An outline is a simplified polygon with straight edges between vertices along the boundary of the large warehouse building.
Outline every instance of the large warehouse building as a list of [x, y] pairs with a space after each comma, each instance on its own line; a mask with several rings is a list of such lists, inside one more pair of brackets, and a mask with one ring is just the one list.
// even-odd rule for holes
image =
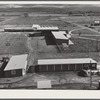
[[28, 54], [22, 54], [24, 55], [20, 55], [12, 56], [10, 60], [4, 70], [5, 77], [14, 77], [21, 76], [25, 75], [27, 67], [27, 60]]
[[79, 71], [85, 68], [90, 66], [91, 63], [91, 69], [97, 69], [97, 62], [94, 60], [90, 58], [79, 58], [77, 59], [42, 59], [38, 60], [38, 65], [35, 67], [35, 71], [38, 72], [48, 72], [53, 71], [51, 72], [56, 71]]

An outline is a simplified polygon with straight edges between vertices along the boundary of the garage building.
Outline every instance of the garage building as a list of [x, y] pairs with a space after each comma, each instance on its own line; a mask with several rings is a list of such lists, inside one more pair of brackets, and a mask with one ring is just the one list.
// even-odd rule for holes
[[27, 60], [28, 54], [22, 54], [24, 55], [20, 55], [12, 56], [10, 60], [4, 70], [4, 73], [5, 77], [14, 77], [21, 76], [25, 75], [27, 67]]
[[38, 64], [39, 65], [35, 66], [35, 71], [38, 72], [46, 72], [61, 71], [79, 71], [87, 67], [90, 67], [90, 63], [91, 65], [91, 69], [97, 69], [97, 62], [94, 60], [90, 58], [80, 58], [76, 59], [42, 59], [38, 60]]

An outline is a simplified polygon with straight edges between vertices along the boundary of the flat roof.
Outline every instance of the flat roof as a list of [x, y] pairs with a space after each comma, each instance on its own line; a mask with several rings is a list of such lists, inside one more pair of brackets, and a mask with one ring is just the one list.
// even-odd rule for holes
[[67, 34], [66, 31], [53, 31], [51, 32], [56, 32], [64, 35]]
[[71, 59], [42, 59], [38, 60], [38, 65], [48, 65], [52, 64], [50, 65], [55, 64], [80, 64], [85, 63], [83, 64], [87, 63], [91, 63], [89, 62], [94, 63], [98, 63], [96, 61], [91, 58], [75, 58]]
[[[61, 33], [63, 32], [56, 31], [52, 31], [52, 33], [56, 40], [57, 39], [63, 39], [68, 40], [68, 38], [63, 34]], [[65, 33], [65, 32], [64, 31], [64, 33]]]
[[32, 28], [36, 28], [41, 26], [37, 24], [33, 24], [32, 27]]
[[55, 26], [41, 26], [43, 27], [38, 27], [37, 30], [58, 30], [59, 28]]
[[30, 27], [16, 27], [12, 28], [14, 27], [11, 28], [7, 27], [9, 28], [4, 28], [4, 30], [29, 30], [27, 29], [31, 30], [29, 29], [34, 30]]
[[16, 55], [11, 57], [10, 60], [4, 70], [5, 71], [9, 70], [22, 69], [26, 67], [26, 63], [28, 55], [29, 54], [25, 54], [21, 55]]
[[56, 30], [60, 29], [56, 26], [52, 26], [50, 25], [51, 26], [45, 25], [46, 26], [42, 25], [42, 26], [35, 24], [34, 23], [32, 27], [33, 29], [36, 28], [38, 30]]

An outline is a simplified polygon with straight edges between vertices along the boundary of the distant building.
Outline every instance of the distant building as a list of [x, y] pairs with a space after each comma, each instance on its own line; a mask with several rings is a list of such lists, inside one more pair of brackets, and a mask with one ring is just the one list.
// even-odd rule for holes
[[100, 21], [95, 21], [94, 24], [96, 26], [100, 25]]
[[33, 29], [31, 27], [27, 27], [23, 26], [25, 27], [20, 26], [18, 27], [12, 27], [8, 28], [10, 27], [4, 29], [5, 32], [33, 32]]
[[22, 54], [24, 55], [20, 55], [12, 56], [10, 60], [4, 70], [5, 77], [13, 77], [22, 76], [26, 74], [27, 64], [27, 60], [28, 54]]
[[52, 26], [48, 25], [50, 26], [46, 25], [45, 26], [43, 25], [41, 26], [37, 24], [33, 24], [32, 28], [35, 30], [36, 30], [40, 31], [38, 30], [44, 31], [48, 30], [46, 31], [50, 30], [54, 31], [52, 30], [58, 30], [60, 29], [56, 26]]
[[91, 63], [91, 68], [89, 69], [97, 69], [97, 62], [94, 60], [90, 58], [75, 58], [73, 59], [39, 59], [38, 62], [37, 66], [35, 66], [35, 71], [38, 72], [47, 72], [62, 71], [79, 71], [87, 67], [89, 68]]

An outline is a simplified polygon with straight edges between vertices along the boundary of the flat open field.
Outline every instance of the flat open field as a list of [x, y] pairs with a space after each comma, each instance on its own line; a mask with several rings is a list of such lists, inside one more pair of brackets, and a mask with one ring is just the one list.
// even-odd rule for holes
[[14, 54], [12, 55], [17, 54], [19, 54], [28, 53], [28, 49], [26, 43], [27, 45], [26, 41], [27, 39], [24, 35], [20, 34], [22, 35], [16, 34], [11, 34], [7, 33], [9, 34], [5, 33], [1, 33], [3, 34], [0, 34], [0, 53], [1, 55], [8, 54], [9, 55], [10, 54]]
[[100, 17], [98, 16], [68, 16], [70, 17], [66, 16], [68, 17], [61, 17], [61, 19], [68, 21], [74, 22], [82, 25], [87, 25], [94, 24], [95, 19], [96, 20], [100, 21]]
[[[84, 36], [87, 35], [99, 35], [99, 32], [98, 34], [93, 31], [86, 29], [81, 29], [80, 27], [80, 30], [77, 30], [72, 32], [73, 34], [77, 34], [81, 33], [81, 35], [79, 36], [93, 39], [96, 39], [94, 40], [87, 39], [77, 38], [73, 36], [71, 39], [74, 44], [74, 45], [69, 46], [67, 49], [68, 50], [62, 50], [62, 53], [60, 53], [57, 47], [55, 46], [57, 45], [46, 45], [46, 43], [45, 38], [42, 37], [38, 39], [38, 40], [34, 38], [33, 40], [29, 40], [27, 41], [31, 41], [28, 43], [30, 44], [32, 49], [35, 50], [35, 53], [32, 54], [37, 55], [38, 55], [38, 58], [68, 58], [75, 57], [73, 58], [82, 57], [88, 57], [88, 52], [96, 52], [100, 50], [99, 46], [100, 44], [100, 42], [97, 41], [97, 36]], [[66, 16], [66, 18], [64, 18], [60, 16], [61, 17], [50, 16], [46, 15], [48, 16], [43, 16], [43, 13], [42, 16], [32, 16], [32, 15], [28, 17], [19, 16], [18, 18], [18, 16], [15, 18], [11, 20], [5, 21], [2, 23], [2, 26], [3, 28], [11, 26], [10, 27], [12, 26], [9, 25], [16, 25], [21, 27], [21, 25], [24, 26], [30, 26], [31, 28], [32, 24], [49, 25], [55, 25], [63, 29], [73, 30], [75, 29], [79, 29], [79, 26], [72, 24], [74, 22], [78, 22], [76, 21], [81, 22], [83, 20], [88, 21], [89, 18], [91, 22], [91, 18], [89, 16], [85, 17], [87, 16], [70, 17]], [[23, 51], [27, 51], [26, 49], [21, 49], [18, 48], [21, 48], [19, 47], [17, 45], [15, 50], [17, 51], [20, 50], [21, 53], [21, 51], [22, 50], [23, 54], [24, 53]], [[14, 46], [12, 46], [9, 50], [5, 50], [5, 52], [7, 51], [11, 51], [8, 53], [14, 53], [15, 51], [14, 52], [10, 50], [13, 48], [14, 50]], [[20, 39], [22, 40], [22, 42], [27, 40], [27, 36], [23, 38], [26, 40]], [[37, 60], [37, 56], [36, 56], [34, 57], [32, 56], [35, 60], [35, 58], [36, 57]], [[27, 46], [27, 42], [25, 46], [24, 47], [26, 48]], [[16, 42], [16, 39], [12, 39], [15, 40]], [[13, 33], [12, 37], [14, 35]], [[22, 38], [24, 36], [20, 37]], [[30, 50], [28, 51], [29, 53], [30, 51]], [[71, 20], [71, 24], [70, 22]], [[7, 34], [9, 34], [8, 32]], [[26, 32], [25, 34], [27, 34]], [[18, 50], [17, 49], [17, 48], [19, 49]], [[32, 52], [34, 52], [33, 50]], [[98, 38], [99, 40], [99, 37]], [[36, 52], [37, 51], [39, 52]]]

